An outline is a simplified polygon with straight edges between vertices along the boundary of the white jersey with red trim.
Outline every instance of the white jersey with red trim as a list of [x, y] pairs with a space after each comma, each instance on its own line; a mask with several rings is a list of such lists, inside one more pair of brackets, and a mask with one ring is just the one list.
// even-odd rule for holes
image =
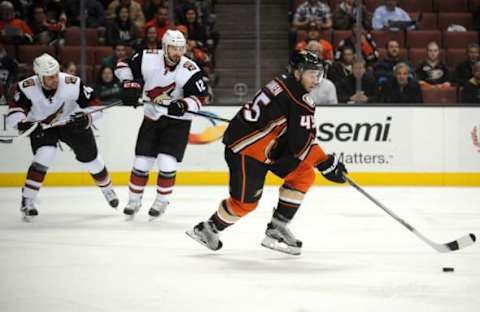
[[[115, 73], [120, 80], [133, 80], [143, 82], [143, 87], [142, 100], [149, 102], [155, 102], [167, 104], [170, 101], [176, 99], [182, 99], [187, 102], [189, 111], [199, 111], [207, 95], [207, 87], [202, 72], [195, 62], [186, 57], [182, 56], [179, 62], [175, 67], [171, 68], [165, 65], [165, 60], [163, 50], [153, 49], [149, 49], [135, 54], [127, 63], [121, 61], [117, 66]], [[163, 115], [167, 115], [167, 109], [151, 104], [145, 103], [144, 108], [145, 116], [156, 121]], [[192, 119], [188, 113], [180, 117], [168, 115], [170, 117], [180, 119]]]
[[28, 121], [41, 121], [48, 124], [58, 121], [66, 120], [74, 113], [90, 106], [97, 105], [98, 101], [92, 88], [84, 85], [79, 77], [60, 72], [58, 86], [56, 90], [50, 91], [43, 89], [38, 76], [34, 75], [19, 82], [16, 89], [13, 100], [9, 104], [9, 112], [7, 118], [7, 122], [11, 127], [15, 128], [18, 122], [25, 119]]

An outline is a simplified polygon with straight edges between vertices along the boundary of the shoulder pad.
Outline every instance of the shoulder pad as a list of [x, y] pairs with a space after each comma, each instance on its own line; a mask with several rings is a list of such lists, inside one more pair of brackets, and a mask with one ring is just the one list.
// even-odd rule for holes
[[69, 75], [65, 75], [65, 83], [68, 84], [75, 84], [77, 82], [78, 78], [79, 77]]
[[27, 88], [33, 86], [35, 86], [35, 79], [33, 77], [29, 77], [31, 78], [28, 78], [22, 81], [21, 84], [22, 88]]
[[267, 84], [265, 87], [273, 96], [276, 96], [282, 92], [283, 92], [283, 88], [275, 81], [273, 80], [268, 83]]

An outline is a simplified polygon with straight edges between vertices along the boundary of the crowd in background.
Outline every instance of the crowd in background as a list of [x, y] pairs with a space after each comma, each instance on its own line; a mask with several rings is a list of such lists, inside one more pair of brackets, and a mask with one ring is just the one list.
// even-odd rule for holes
[[[480, 1], [464, 0], [452, 0], [445, 4], [449, 6], [448, 12], [455, 11], [458, 4], [459, 13], [442, 14], [441, 0], [412, 1], [390, 0], [363, 1], [361, 7], [357, 7], [357, 0], [332, 0], [328, 1], [312, 0], [292, 1], [291, 18], [290, 45], [291, 49], [305, 49], [315, 53], [324, 61], [326, 77], [313, 93], [319, 104], [352, 103], [424, 103], [424, 96], [439, 96], [446, 93], [453, 94], [453, 103], [458, 99], [462, 103], [480, 103], [480, 53], [478, 44], [480, 25]], [[447, 46], [448, 42], [444, 42], [446, 48], [456, 54], [450, 64], [445, 63], [445, 51], [442, 47], [442, 38], [448, 37], [447, 32], [466, 38], [459, 46]], [[441, 29], [435, 20], [431, 27], [427, 27], [427, 17], [437, 19], [441, 15], [442, 21], [445, 16], [451, 18], [446, 29]], [[408, 5], [413, 12], [407, 12], [401, 5]], [[377, 43], [375, 37], [381, 39], [382, 43]], [[461, 48], [463, 56], [457, 55]], [[427, 8], [426, 3], [430, 3], [431, 7]]]
[[[167, 29], [176, 29], [181, 31], [187, 39], [187, 49], [186, 56], [196, 61], [210, 81], [210, 86], [215, 85], [218, 78], [215, 72], [215, 51], [219, 38], [215, 28], [214, 0], [175, 0], [173, 9], [168, 7], [169, 0], [84, 0], [84, 22], [89, 35], [86, 39], [88, 51], [94, 50], [92, 59], [87, 59], [87, 74], [85, 80], [91, 85], [95, 85], [100, 98], [105, 101], [113, 101], [120, 97], [121, 88], [117, 78], [112, 74], [118, 60], [125, 60], [136, 51], [161, 48], [161, 40]], [[46, 51], [59, 56], [60, 62], [64, 62], [62, 70], [75, 75], [80, 75], [78, 58], [81, 20], [80, 0], [10, 0], [0, 2], [0, 92], [5, 96], [13, 83], [33, 74], [31, 62], [34, 58], [25, 56], [31, 47], [36, 47], [35, 56], [40, 55], [46, 46]], [[104, 55], [105, 47], [111, 47], [108, 53]], [[70, 52], [70, 45], [77, 48]], [[173, 11], [173, 21], [169, 16]], [[98, 60], [96, 55], [103, 55]]]
[[[479, 48], [480, 12], [480, 0], [363, 0], [361, 7], [357, 7], [357, 0], [291, 0], [289, 44], [291, 49], [305, 49], [316, 53], [325, 63], [325, 78], [313, 94], [320, 104], [347, 103], [423, 103], [426, 97], [454, 94], [452, 102], [480, 103], [480, 52]], [[210, 95], [218, 79], [215, 69], [215, 51], [220, 37], [215, 27], [215, 0], [176, 0], [173, 8], [168, 8], [168, 0], [85, 0], [85, 24], [87, 28], [87, 46], [95, 50], [88, 61], [86, 82], [95, 85], [102, 99], [114, 100], [120, 96], [120, 86], [112, 71], [118, 60], [127, 59], [134, 51], [161, 48], [161, 38], [167, 29], [179, 29], [187, 39], [187, 55], [198, 63], [210, 81]], [[79, 45], [81, 17], [79, 0], [10, 0], [0, 2], [0, 92], [5, 95], [11, 84], [32, 74], [31, 58], [28, 53], [30, 45], [36, 57], [43, 50], [59, 55], [64, 70], [79, 75], [78, 49], [69, 47]], [[442, 13], [447, 5], [448, 14]], [[458, 44], [451, 45], [454, 38]], [[105, 47], [110, 47], [105, 54]]]

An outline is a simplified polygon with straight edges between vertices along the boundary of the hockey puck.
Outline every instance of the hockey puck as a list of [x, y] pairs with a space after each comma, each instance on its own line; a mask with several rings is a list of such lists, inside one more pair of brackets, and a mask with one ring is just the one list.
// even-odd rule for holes
[[452, 267], [444, 267], [442, 268], [443, 272], [454, 272], [454, 268]]

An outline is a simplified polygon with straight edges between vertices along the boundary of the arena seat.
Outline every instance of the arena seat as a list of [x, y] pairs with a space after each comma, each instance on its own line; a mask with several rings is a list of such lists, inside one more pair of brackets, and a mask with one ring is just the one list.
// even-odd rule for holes
[[478, 43], [479, 41], [479, 33], [475, 31], [471, 31], [467, 32], [444, 32], [443, 35], [443, 46], [446, 48], [450, 48], [465, 49], [469, 43]]
[[[408, 50], [408, 59], [414, 68], [415, 69], [417, 68], [418, 64], [426, 58], [427, 53], [426, 48], [413, 48]], [[439, 57], [444, 63], [445, 61], [445, 53], [444, 49], [440, 49], [440, 53]]]
[[448, 88], [442, 88], [440, 89], [436, 88], [432, 88], [428, 89], [422, 88], [423, 99], [425, 104], [457, 104], [457, 92], [455, 87], [450, 87]]
[[462, 63], [463, 62], [467, 59], [467, 55], [466, 54], [465, 49], [448, 49], [446, 53], [446, 60], [449, 70], [454, 70], [458, 64]]
[[54, 57], [56, 56], [55, 49], [53, 46], [39, 45], [19, 45], [17, 49], [17, 58], [20, 63], [23, 63], [32, 64], [33, 60], [37, 57], [44, 53], [47, 53]]
[[[65, 46], [60, 48], [58, 52], [59, 59], [63, 63], [71, 61], [78, 65], [80, 64], [80, 55], [81, 47], [77, 46]], [[95, 60], [95, 48], [91, 47], [87, 47], [86, 50], [86, 61], [85, 59], [86, 64], [94, 64]]]
[[469, 13], [439, 13], [438, 16], [438, 28], [443, 31], [447, 30], [447, 28], [451, 25], [460, 25], [464, 26], [467, 30], [471, 30], [472, 28], [472, 15]]
[[[73, 27], [67, 27], [65, 30], [64, 36], [66, 45], [71, 46], [76, 46], [80, 45], [81, 37], [81, 31], [79, 27]], [[95, 46], [98, 44], [98, 40], [97, 31], [96, 29], [87, 28], [85, 32], [85, 38], [87, 47], [88, 46]]]
[[377, 45], [377, 47], [381, 48], [385, 48], [385, 45], [387, 41], [393, 39], [399, 42], [400, 47], [404, 47], [405, 45], [405, 39], [404, 32], [386, 31], [372, 31], [371, 33]]
[[[467, 12], [466, 0], [434, 0], [434, 6], [436, 11], [439, 12], [443, 13], [452, 12]], [[422, 1], [416, 1], [419, 2], [424, 2]]]
[[[437, 13], [432, 13], [428, 12], [426, 13], [422, 13], [421, 19], [420, 20], [417, 24], [417, 29], [420, 30], [438, 30], [438, 17]], [[413, 20], [417, 20], [419, 17], [420, 12], [411, 12], [409, 14], [412, 19]]]
[[414, 12], [418, 11], [423, 12], [433, 12], [433, 7], [432, 0], [420, 0], [422, 1], [416, 0], [400, 0], [399, 2], [399, 6], [403, 9], [408, 12]]
[[350, 37], [352, 36], [352, 31], [348, 30], [335, 30], [333, 34], [333, 46], [336, 47], [340, 41]]
[[442, 44], [442, 33], [437, 30], [422, 30], [424, 31], [418, 30], [420, 31], [408, 31], [406, 34], [406, 48], [426, 48], [428, 43], [434, 41], [438, 43], [441, 48]]

